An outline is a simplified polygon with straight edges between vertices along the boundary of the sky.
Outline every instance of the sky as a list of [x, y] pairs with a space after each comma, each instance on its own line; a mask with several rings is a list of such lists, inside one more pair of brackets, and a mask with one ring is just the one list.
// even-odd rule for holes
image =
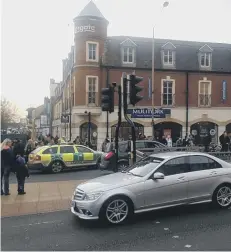
[[[49, 95], [49, 84], [50, 78], [54, 78], [57, 82], [62, 80], [62, 59], [66, 58], [71, 46], [73, 43], [73, 20], [90, 0], [2, 0], [1, 41], [2, 68], [1, 69], [1, 94], [18, 106], [21, 111], [25, 111], [29, 106], [37, 106], [43, 104], [44, 97]], [[211, 42], [231, 43], [230, 21], [231, 5], [231, 0], [169, 0], [169, 6], [163, 9], [164, 0], [96, 0], [94, 1], [102, 13], [110, 23], [108, 27], [108, 36], [118, 35], [148, 37], [152, 37], [152, 31], [154, 25], [156, 38], [163, 38]]]

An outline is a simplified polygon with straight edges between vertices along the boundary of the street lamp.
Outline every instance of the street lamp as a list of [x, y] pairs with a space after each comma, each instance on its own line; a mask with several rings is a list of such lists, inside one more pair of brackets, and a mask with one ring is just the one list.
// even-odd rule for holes
[[91, 147], [91, 136], [90, 138], [91, 130], [91, 112], [89, 112], [85, 111], [84, 113], [88, 115], [88, 147]]
[[[154, 79], [155, 75], [154, 68], [155, 64], [154, 66], [154, 60], [155, 44], [155, 27], [153, 27], [153, 33], [152, 50], [152, 135], [154, 139], [155, 130], [154, 115], [154, 86], [155, 88], [154, 83]], [[165, 1], [162, 6], [162, 10], [167, 7], [168, 7], [169, 3], [169, 1]]]

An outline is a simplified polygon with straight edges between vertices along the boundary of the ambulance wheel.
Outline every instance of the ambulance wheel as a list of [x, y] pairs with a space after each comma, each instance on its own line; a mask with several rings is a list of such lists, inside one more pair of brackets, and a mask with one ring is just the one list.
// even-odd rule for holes
[[58, 161], [54, 161], [54, 163], [53, 161], [50, 167], [52, 173], [60, 173], [63, 169], [64, 167], [62, 162]]

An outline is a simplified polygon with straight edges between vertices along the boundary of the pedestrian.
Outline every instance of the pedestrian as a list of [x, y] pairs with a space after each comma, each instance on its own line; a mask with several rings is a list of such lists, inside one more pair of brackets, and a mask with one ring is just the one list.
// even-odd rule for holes
[[25, 180], [26, 176], [27, 178], [29, 177], [29, 173], [27, 168], [25, 159], [23, 155], [23, 153], [22, 151], [17, 153], [16, 160], [15, 164], [14, 171], [16, 174], [18, 185], [18, 195], [23, 195], [27, 193], [24, 190]]
[[[1, 145], [1, 195], [10, 195], [9, 188], [9, 180], [10, 172], [12, 171], [15, 164], [15, 161], [13, 151], [11, 147], [12, 145], [12, 141], [9, 139], [5, 139]], [[2, 182], [4, 178], [4, 186], [3, 185], [3, 183]], [[3, 186], [4, 188], [4, 190], [3, 191]]]
[[[35, 145], [33, 140], [31, 139], [29, 139], [27, 144], [25, 148], [25, 150], [26, 164], [28, 162], [28, 158], [30, 153], [34, 150], [35, 150]], [[18, 150], [17, 153], [21, 152], [22, 151]]]

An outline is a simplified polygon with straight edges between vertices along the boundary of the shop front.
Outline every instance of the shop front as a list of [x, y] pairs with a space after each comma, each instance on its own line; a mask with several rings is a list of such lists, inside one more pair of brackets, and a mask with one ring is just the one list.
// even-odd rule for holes
[[[129, 123], [125, 121], [121, 123], [121, 126], [119, 132], [119, 137], [120, 141], [127, 140], [131, 138], [132, 134], [132, 130], [130, 124], [127, 124]], [[136, 128], [136, 137], [138, 138], [139, 133], [144, 134], [144, 126], [141, 124], [134, 122], [134, 124]], [[117, 124], [111, 127], [111, 136], [113, 140], [115, 137]]]
[[174, 144], [179, 138], [182, 138], [182, 125], [174, 122], [161, 122], [163, 123], [159, 123], [155, 124], [154, 129], [155, 135], [155, 139], [160, 140], [161, 140], [164, 135], [166, 137], [169, 136], [173, 139], [172, 140]]
[[197, 145], [204, 145], [209, 143], [214, 142], [216, 143], [218, 139], [218, 125], [214, 123], [210, 122], [199, 122], [192, 125], [190, 131], [194, 139], [194, 143]]
[[90, 126], [90, 141], [93, 149], [97, 149], [97, 139], [98, 133], [97, 135], [98, 130], [97, 126], [93, 123], [83, 123], [80, 127], [80, 137], [83, 142], [83, 143], [87, 145], [88, 137], [88, 130]]

